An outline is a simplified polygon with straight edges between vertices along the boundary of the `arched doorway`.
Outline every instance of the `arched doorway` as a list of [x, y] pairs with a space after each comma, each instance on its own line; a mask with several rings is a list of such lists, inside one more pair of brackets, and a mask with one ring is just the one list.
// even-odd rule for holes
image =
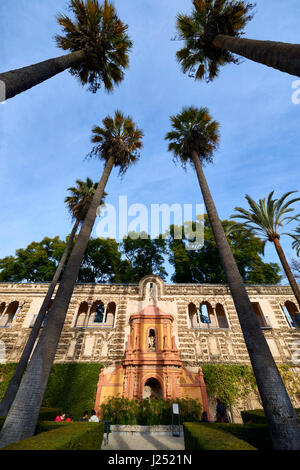
[[151, 399], [162, 398], [162, 389], [160, 384], [158, 380], [154, 378], [149, 378], [145, 383], [143, 391], [143, 399]]

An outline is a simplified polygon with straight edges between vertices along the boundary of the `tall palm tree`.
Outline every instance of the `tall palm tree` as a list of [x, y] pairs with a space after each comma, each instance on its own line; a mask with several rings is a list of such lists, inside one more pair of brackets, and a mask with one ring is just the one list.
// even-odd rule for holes
[[272, 242], [274, 245], [284, 270], [297, 301], [300, 309], [300, 291], [296, 281], [285, 256], [283, 249], [280, 242], [280, 228], [298, 218], [300, 213], [293, 217], [287, 216], [295, 209], [291, 207], [295, 202], [300, 201], [300, 198], [294, 198], [288, 201], [287, 198], [298, 191], [291, 191], [285, 194], [279, 199], [273, 199], [274, 190], [269, 195], [267, 200], [264, 198], [259, 200], [258, 204], [248, 195], [244, 196], [248, 202], [250, 207], [249, 211], [240, 207], [235, 208], [236, 213], [231, 216], [232, 219], [238, 218], [246, 221], [243, 226], [265, 237], [264, 244], [268, 241]]
[[56, 18], [63, 31], [63, 35], [56, 35], [56, 43], [59, 48], [71, 51], [70, 53], [29, 66], [6, 72], [0, 74], [0, 81], [4, 82], [6, 90], [6, 99], [11, 98], [56, 75], [68, 69], [74, 75], [78, 78], [82, 85], [88, 84], [91, 91], [95, 93], [103, 84], [107, 91], [112, 91], [114, 85], [120, 84], [124, 77], [124, 70], [128, 67], [129, 59], [128, 53], [132, 46], [132, 42], [127, 34], [128, 25], [124, 24], [118, 17], [114, 5], [107, 0], [100, 4], [98, 0], [70, 0], [69, 8], [75, 15], [74, 21], [68, 15], [60, 14]]
[[173, 152], [175, 158], [180, 160], [185, 167], [188, 162], [192, 164], [195, 168], [205, 204], [208, 217], [212, 228], [222, 264], [233, 299], [241, 326], [260, 394], [270, 428], [274, 449], [300, 449], [300, 430], [293, 407], [257, 319], [253, 312], [253, 309], [227, 240], [202, 168], [204, 163], [211, 163], [219, 141], [219, 123], [212, 120], [207, 108], [196, 109], [195, 107], [186, 108], [179, 114], [171, 117], [172, 131], [167, 134], [166, 138], [169, 142], [169, 151]]
[[47, 322], [41, 334], [15, 399], [8, 414], [0, 434], [0, 448], [11, 443], [33, 436], [38, 419], [40, 409], [63, 326], [69, 303], [71, 299], [81, 264], [95, 220], [98, 207], [103, 197], [107, 181], [114, 166], [119, 168], [123, 175], [128, 167], [136, 162], [139, 157], [139, 150], [142, 146], [143, 132], [137, 127], [129, 116], [125, 117], [120, 111], [116, 111], [114, 117], [107, 116], [103, 121], [103, 127], [94, 127], [92, 140], [94, 144], [91, 155], [105, 161], [105, 168], [83, 223], [75, 245], [70, 256], [63, 275], [54, 301], [49, 314]]
[[[24, 349], [13, 376], [10, 381], [0, 405], [0, 416], [6, 416], [14, 400], [22, 378], [27, 366], [31, 354], [50, 303], [53, 294], [70, 251], [78, 228], [84, 219], [94, 194], [97, 188], [97, 183], [93, 183], [89, 177], [86, 181], [76, 180], [76, 187], [67, 188], [72, 194], [64, 199], [71, 214], [73, 221], [75, 221], [73, 228], [70, 234], [63, 254], [58, 265], [55, 273], [39, 311]], [[102, 199], [101, 204], [104, 204]], [[107, 196], [105, 192], [104, 197]]]
[[190, 15], [182, 14], [177, 14], [177, 30], [179, 39], [184, 40], [185, 46], [177, 52], [177, 59], [181, 66], [184, 73], [188, 73], [196, 79], [210, 81], [217, 77], [221, 67], [229, 63], [240, 63], [235, 54], [279, 70], [300, 77], [300, 45], [269, 41], [247, 39], [241, 37], [244, 28], [253, 17], [254, 4], [243, 0], [193, 0], [193, 7]]

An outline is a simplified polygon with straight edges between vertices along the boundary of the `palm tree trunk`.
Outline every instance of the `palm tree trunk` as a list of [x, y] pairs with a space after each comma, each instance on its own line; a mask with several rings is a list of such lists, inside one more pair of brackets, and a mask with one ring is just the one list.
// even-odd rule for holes
[[76, 220], [65, 249], [50, 285], [48, 291], [40, 309], [24, 349], [13, 376], [10, 382], [0, 405], [0, 416], [7, 416], [10, 408], [16, 396], [23, 375], [25, 371], [41, 327], [43, 321], [50, 302], [54, 291], [69, 253], [76, 233], [79, 225], [79, 220]]
[[76, 51], [71, 53], [44, 61], [33, 65], [6, 72], [0, 74], [0, 81], [4, 82], [5, 86], [5, 98], [8, 99], [33, 87], [73, 66], [79, 64], [84, 58], [86, 54], [82, 51]]
[[278, 238], [274, 239], [274, 244], [282, 265], [291, 287], [295, 296], [299, 306], [299, 311], [300, 309], [300, 291], [297, 283], [293, 275], [289, 265], [287, 261], [283, 250]]
[[300, 45], [278, 42], [257, 40], [235, 37], [220, 34], [215, 37], [213, 41], [213, 45], [218, 48], [223, 49], [247, 58], [251, 60], [290, 74], [296, 76], [300, 76]]
[[300, 449], [300, 429], [297, 417], [263, 333], [254, 314], [252, 306], [226, 237], [204, 175], [200, 160], [196, 152], [192, 152], [192, 158], [197, 174], [208, 216], [219, 252], [221, 261], [234, 302], [251, 362], [268, 423], [270, 431], [274, 449], [279, 450], [292, 450]]
[[96, 217], [97, 209], [101, 202], [106, 185], [114, 164], [114, 157], [110, 157], [107, 163], [83, 224], [61, 280], [48, 320], [44, 328], [26, 371], [15, 399], [8, 414], [0, 434], [0, 448], [14, 442], [22, 440], [33, 435], [37, 424], [40, 409], [62, 330], [70, 300], [71, 299], [81, 264]]

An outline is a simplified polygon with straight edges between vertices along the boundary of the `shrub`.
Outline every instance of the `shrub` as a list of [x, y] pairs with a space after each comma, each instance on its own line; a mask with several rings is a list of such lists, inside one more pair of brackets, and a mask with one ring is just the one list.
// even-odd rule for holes
[[[246, 410], [241, 412], [242, 418], [244, 423], [261, 424], [267, 424], [264, 411], [263, 409], [258, 409], [256, 410]], [[299, 418], [300, 416], [300, 409], [296, 409], [295, 411], [297, 412]]]
[[184, 423], [184, 431], [185, 449], [186, 451], [201, 450], [256, 450], [256, 448], [244, 441], [216, 427], [216, 425], [208, 423]]
[[256, 381], [251, 367], [247, 365], [210, 364], [203, 364], [202, 368], [207, 389], [207, 393], [211, 397], [219, 398], [227, 407], [231, 404], [235, 403], [240, 399], [245, 399], [256, 390]]
[[103, 423], [65, 423], [43, 422], [39, 424], [40, 428], [40, 433], [32, 437], [10, 445], [1, 450], [101, 450], [104, 428]]
[[215, 428], [228, 433], [248, 443], [256, 448], [260, 450], [272, 450], [273, 448], [271, 439], [268, 428], [267, 424], [231, 424], [217, 423], [213, 425]]
[[[106, 402], [101, 405], [101, 411], [104, 420], [108, 420], [115, 424], [146, 425], [168, 425], [172, 424], [172, 404], [175, 401], [162, 399], [152, 400], [133, 400], [117, 397], [110, 397]], [[184, 421], [199, 421], [202, 409], [201, 403], [197, 400], [185, 398], [176, 400], [179, 405], [181, 420]]]

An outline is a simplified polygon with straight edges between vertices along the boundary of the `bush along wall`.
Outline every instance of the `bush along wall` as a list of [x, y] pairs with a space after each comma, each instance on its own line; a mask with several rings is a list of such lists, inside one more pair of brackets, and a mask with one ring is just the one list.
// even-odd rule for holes
[[[94, 407], [97, 387], [100, 371], [103, 365], [95, 363], [61, 363], [53, 365], [50, 375], [42, 406], [49, 408], [59, 408], [60, 410], [73, 415], [75, 419], [81, 418], [82, 414], [85, 410], [91, 411]], [[6, 389], [15, 369], [16, 364], [5, 364], [0, 366], [0, 400], [2, 400]]]
[[85, 410], [90, 412], [94, 407], [99, 376], [102, 365], [95, 363], [63, 363], [61, 364], [54, 364], [49, 379], [43, 403], [43, 407], [50, 407], [60, 408], [63, 412], [73, 415], [74, 419], [80, 419]]
[[210, 397], [218, 398], [228, 407], [237, 403], [241, 399], [245, 399], [252, 393], [257, 390], [255, 378], [251, 366], [245, 365], [210, 364], [203, 364], [202, 368], [207, 389], [207, 392]]
[[[172, 404], [174, 401], [162, 399], [148, 400], [131, 400], [119, 397], [111, 397], [106, 402], [101, 405], [101, 411], [103, 419], [111, 421], [112, 424], [141, 425], [168, 425], [172, 424]], [[202, 409], [201, 403], [197, 400], [191, 399], [179, 399], [175, 402], [179, 404], [181, 421], [199, 421]]]
[[256, 448], [247, 442], [229, 433], [217, 428], [215, 424], [184, 423], [184, 431], [185, 449], [186, 451], [201, 450], [256, 450]]

